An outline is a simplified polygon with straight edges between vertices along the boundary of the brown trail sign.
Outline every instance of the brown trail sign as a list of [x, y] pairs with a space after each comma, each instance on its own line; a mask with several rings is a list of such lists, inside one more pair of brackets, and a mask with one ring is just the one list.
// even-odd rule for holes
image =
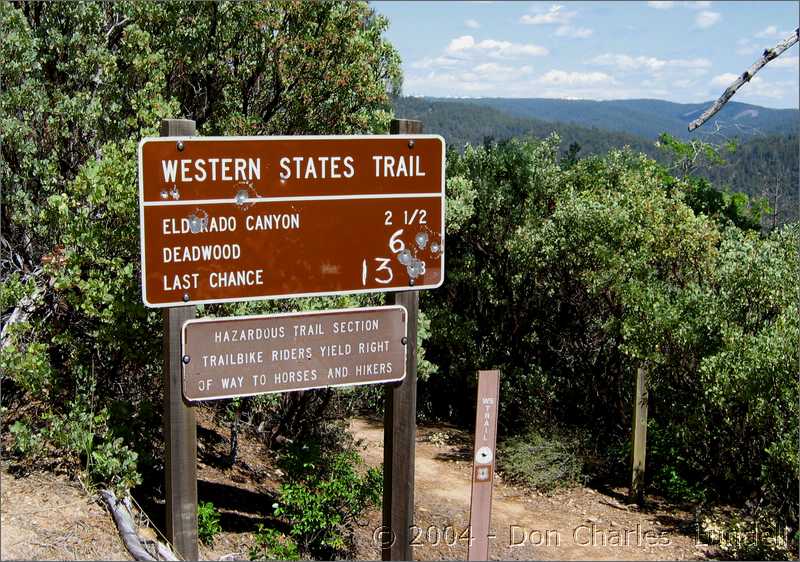
[[444, 279], [444, 140], [437, 135], [389, 135], [385, 136], [146, 138], [139, 145], [139, 165], [143, 300], [148, 307], [159, 307], [299, 296], [379, 292], [439, 287]]
[[[166, 531], [169, 540], [185, 559], [197, 559], [196, 425], [193, 408], [185, 403], [182, 391], [186, 364], [182, 347], [192, 348], [193, 336], [181, 342], [183, 322], [195, 317], [195, 304], [289, 297], [395, 291], [394, 301], [405, 309], [408, 335], [402, 352], [405, 378], [386, 387], [383, 522], [389, 531], [381, 542], [383, 559], [411, 559], [416, 401], [416, 351], [418, 290], [441, 286], [444, 276], [444, 140], [438, 135], [423, 135], [420, 121], [392, 120], [392, 136], [270, 137], [193, 137], [196, 123], [186, 120], [164, 120], [161, 127], [164, 138], [146, 138], [139, 144], [139, 177], [142, 289], [143, 302], [149, 307], [164, 307], [164, 326]], [[257, 393], [272, 391], [266, 384]]]
[[329, 387], [400, 381], [405, 377], [405, 357], [407, 312], [401, 305], [256, 316], [189, 320], [183, 325], [183, 394], [187, 401], [208, 400]]
[[468, 560], [488, 560], [493, 479], [496, 462], [496, 440], [499, 393], [499, 371], [479, 371], [475, 438], [470, 513], [470, 539], [468, 553]]

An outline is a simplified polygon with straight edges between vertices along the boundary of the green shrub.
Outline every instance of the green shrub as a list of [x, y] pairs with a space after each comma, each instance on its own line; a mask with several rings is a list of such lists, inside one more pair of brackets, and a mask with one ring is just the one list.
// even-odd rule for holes
[[675, 501], [687, 501], [695, 503], [703, 503], [706, 499], [706, 490], [698, 484], [693, 484], [681, 476], [677, 468], [671, 465], [666, 465], [658, 467], [653, 477], [653, 486], [668, 499]]
[[14, 451], [31, 462], [35, 462], [47, 453], [52, 457], [57, 457], [68, 464], [71, 460], [80, 465], [88, 477], [87, 483], [92, 486], [112, 487], [119, 497], [142, 482], [137, 464], [138, 456], [108, 424], [109, 415], [105, 407], [94, 415], [78, 400], [63, 416], [48, 410], [38, 416], [40, 427], [19, 420], [15, 421], [9, 429], [14, 438]]
[[[702, 477], [702, 470], [692, 457], [685, 455], [683, 451], [683, 436], [681, 431], [676, 431], [654, 417], [648, 419], [647, 438], [647, 466], [645, 479], [652, 489], [671, 501], [680, 502], [703, 503], [712, 498], [710, 491], [699, 483]], [[624, 471], [628, 467], [624, 464], [630, 462], [630, 449], [622, 467]], [[648, 476], [647, 470], [652, 471]]]
[[254, 536], [255, 545], [249, 551], [249, 560], [300, 560], [299, 551], [296, 542], [291, 538], [273, 529], [268, 529], [259, 523], [258, 530]]
[[382, 473], [379, 467], [363, 470], [363, 461], [355, 451], [322, 449], [317, 441], [301, 445], [293, 444], [281, 457], [279, 463], [288, 480], [280, 486], [277, 503], [274, 507], [275, 515], [285, 519], [290, 526], [290, 536], [306, 551], [313, 555], [327, 559], [346, 554], [352, 549], [352, 524], [368, 506], [380, 500], [382, 488]]
[[15, 451], [20, 454], [25, 455], [37, 456], [41, 452], [43, 445], [42, 439], [40, 434], [32, 430], [28, 425], [18, 419], [10, 426], [9, 431], [13, 435], [14, 439], [13, 443]]
[[[472, 424], [476, 369], [497, 368], [502, 371], [500, 426], [503, 431], [535, 423], [586, 427], [596, 441], [612, 444], [630, 440], [633, 387], [638, 366], [648, 365], [650, 418], [660, 424], [660, 434], [649, 434], [646, 478], [670, 495], [741, 502], [754, 493], [797, 530], [799, 464], [797, 450], [800, 391], [797, 374], [800, 315], [797, 310], [799, 226], [796, 222], [765, 235], [757, 232], [760, 203], [718, 193], [709, 183], [695, 180], [685, 166], [680, 177], [647, 157], [624, 150], [578, 160], [564, 170], [552, 140], [525, 139], [447, 154], [448, 206], [460, 211], [448, 236], [446, 290], [426, 293], [421, 304], [431, 319], [431, 335], [426, 344], [427, 356], [439, 367], [440, 375], [420, 384], [419, 408], [450, 421]], [[629, 457], [617, 459], [629, 470]]]
[[508, 438], [499, 445], [497, 458], [498, 469], [506, 480], [527, 487], [544, 491], [551, 491], [557, 488], [577, 485], [585, 482], [583, 454], [583, 448], [577, 435], [566, 432], [555, 432], [547, 436], [534, 430], [530, 430], [526, 433]]
[[91, 452], [91, 463], [89, 472], [94, 482], [98, 482], [115, 489], [118, 496], [122, 496], [135, 486], [141, 484], [141, 477], [137, 469], [137, 461], [138, 455], [127, 446], [123, 444], [123, 439], [119, 437], [104, 441]]
[[738, 513], [727, 515], [716, 513], [699, 516], [699, 538], [703, 543], [716, 547], [715, 557], [722, 560], [793, 560], [798, 558], [789, 544], [797, 542], [797, 537], [790, 538], [788, 535], [789, 529], [770, 516], [764, 510], [758, 509], [749, 515]]
[[206, 545], [212, 545], [216, 535], [222, 531], [220, 524], [220, 514], [212, 502], [199, 502], [197, 511], [198, 521], [198, 538]]
[[17, 385], [28, 392], [46, 399], [50, 396], [54, 382], [54, 374], [49, 362], [48, 353], [48, 347], [45, 343], [27, 340], [33, 337], [30, 324], [26, 322], [11, 326], [8, 336], [10, 344], [0, 351], [0, 372], [2, 377], [8, 376]]
[[95, 444], [95, 430], [105, 428], [108, 418], [107, 412], [104, 408], [97, 414], [93, 414], [84, 404], [76, 403], [63, 415], [59, 415], [52, 412], [47, 412], [41, 415], [44, 425], [41, 431], [43, 436], [56, 448], [77, 453], [85, 466], [90, 463]]

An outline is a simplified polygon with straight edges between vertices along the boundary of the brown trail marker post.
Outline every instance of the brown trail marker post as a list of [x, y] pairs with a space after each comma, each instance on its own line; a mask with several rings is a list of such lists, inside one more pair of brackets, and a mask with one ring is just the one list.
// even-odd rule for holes
[[497, 428], [500, 372], [496, 370], [479, 371], [475, 436], [470, 513], [468, 560], [488, 560], [493, 478], [496, 465], [496, 438]]
[[[163, 415], [165, 447], [166, 515], [166, 536], [178, 554], [185, 560], [198, 560], [197, 523], [196, 435], [196, 423], [194, 410], [183, 402], [182, 390], [181, 332], [184, 322], [195, 317], [197, 309], [193, 305], [166, 307], [163, 312], [164, 340], [164, 411]], [[195, 135], [197, 129], [193, 120], [162, 120], [160, 132], [163, 137], [187, 137]], [[173, 146], [178, 154], [180, 140], [176, 140]]]
[[644, 501], [644, 485], [648, 412], [647, 372], [645, 367], [640, 366], [637, 370], [636, 387], [634, 402], [632, 441], [632, 470], [630, 495], [633, 500], [640, 504]]
[[[417, 364], [416, 356], [419, 301], [418, 289], [394, 293], [394, 304], [402, 306], [408, 311], [408, 331], [406, 351], [406, 378], [398, 385], [386, 385], [384, 411], [384, 481], [382, 512], [382, 560], [412, 560], [411, 535], [414, 512], [414, 480], [416, 416]], [[390, 126], [391, 135], [421, 134], [423, 130], [422, 121], [393, 119]], [[412, 151], [415, 147], [410, 141], [408, 146]]]

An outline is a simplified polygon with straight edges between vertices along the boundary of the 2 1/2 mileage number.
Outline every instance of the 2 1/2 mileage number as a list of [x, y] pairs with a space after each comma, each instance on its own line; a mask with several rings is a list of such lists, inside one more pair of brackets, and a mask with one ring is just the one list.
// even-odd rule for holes
[[[425, 225], [427, 224], [427, 210], [423, 209], [413, 209], [412, 211], [406, 210], [403, 211], [403, 224], [408, 225], [416, 224]], [[394, 217], [392, 210], [387, 210], [385, 213], [385, 220], [384, 224], [387, 226], [392, 226]]]

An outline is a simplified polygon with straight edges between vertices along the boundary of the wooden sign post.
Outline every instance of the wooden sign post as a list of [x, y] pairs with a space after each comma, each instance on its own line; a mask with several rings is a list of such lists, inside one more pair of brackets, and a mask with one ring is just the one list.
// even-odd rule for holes
[[[414, 511], [414, 479], [416, 423], [417, 361], [417, 343], [419, 294], [417, 290], [394, 293], [394, 304], [402, 306], [408, 311], [408, 339], [406, 349], [406, 376], [400, 385], [387, 385], [384, 405], [384, 482], [382, 512], [383, 531], [382, 538], [382, 560], [412, 560], [412, 530]], [[422, 134], [422, 122], [396, 119], [391, 122], [391, 134]]]
[[468, 552], [468, 560], [488, 560], [493, 477], [496, 464], [496, 437], [497, 429], [500, 371], [479, 371], [474, 453], [470, 513], [470, 538]]
[[[163, 414], [165, 447], [166, 521], [166, 537], [171, 543], [176, 552], [186, 560], [198, 560], [197, 525], [196, 430], [195, 412], [183, 402], [182, 391], [181, 333], [184, 322], [195, 317], [197, 309], [192, 305], [165, 308], [163, 312], [164, 342], [164, 410]], [[165, 137], [187, 137], [196, 134], [195, 122], [190, 120], [164, 120], [161, 124], [161, 135]]]

